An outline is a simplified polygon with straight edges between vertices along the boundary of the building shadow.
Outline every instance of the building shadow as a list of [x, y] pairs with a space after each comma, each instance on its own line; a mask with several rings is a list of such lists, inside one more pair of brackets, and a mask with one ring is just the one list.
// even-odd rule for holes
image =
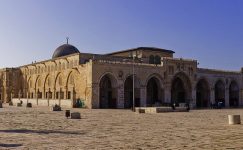
[[74, 135], [84, 135], [85, 133], [86, 132], [71, 131], [66, 131], [50, 130], [34, 130], [20, 129], [16, 129], [14, 130], [0, 130], [0, 133], [22, 133], [26, 134], [30, 133], [39, 134], [67, 134], [71, 135], [69, 134]]
[[4, 144], [0, 143], [0, 147], [10, 148], [11, 147], [19, 147], [23, 145], [21, 144]]

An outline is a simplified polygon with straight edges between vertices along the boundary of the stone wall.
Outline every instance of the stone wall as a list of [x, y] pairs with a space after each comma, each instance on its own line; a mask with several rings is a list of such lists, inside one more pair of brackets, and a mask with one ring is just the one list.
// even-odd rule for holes
[[46, 99], [26, 99], [22, 98], [22, 99], [15, 98], [13, 99], [12, 100], [13, 103], [16, 107], [18, 102], [19, 104], [21, 100], [24, 103], [21, 105], [26, 106], [27, 103], [32, 103], [32, 106], [49, 106], [51, 107], [55, 105], [56, 104], [62, 106], [60, 107], [69, 108], [73, 108], [73, 101], [69, 99], [57, 100], [59, 99], [48, 99], [50, 100]]

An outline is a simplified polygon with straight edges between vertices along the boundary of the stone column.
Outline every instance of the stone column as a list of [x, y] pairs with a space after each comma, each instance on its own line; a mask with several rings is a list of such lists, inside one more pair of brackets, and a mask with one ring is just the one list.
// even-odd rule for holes
[[54, 87], [53, 92], [53, 99], [56, 99], [56, 89]]
[[94, 83], [90, 86], [92, 87], [87, 87], [87, 93], [88, 91], [87, 96], [87, 98], [90, 104], [88, 104], [89, 106], [87, 107], [94, 108], [98, 108], [100, 107], [99, 96], [99, 85], [95, 83]]
[[37, 96], [36, 97], [37, 93], [36, 89], [34, 89], [33, 97], [33, 99], [38, 97]]
[[68, 99], [67, 94], [68, 96], [67, 92], [68, 92], [67, 86], [64, 86], [64, 92], [63, 99]]
[[140, 86], [140, 106], [142, 107], [146, 107], [146, 86]]
[[195, 108], [196, 106], [196, 89], [193, 89], [192, 92], [192, 99], [190, 103], [190, 107]]
[[11, 92], [11, 102], [14, 97], [14, 94], [15, 93]]
[[42, 99], [45, 99], [45, 89], [43, 87], [42, 94]]
[[74, 98], [74, 89], [72, 87], [72, 90], [70, 92], [70, 99], [73, 100]]
[[21, 95], [21, 91], [19, 91], [18, 94], [18, 98], [20, 101]]
[[165, 103], [171, 103], [171, 87], [169, 86], [165, 86], [164, 91], [164, 99]]
[[72, 90], [70, 92], [70, 98], [72, 107], [74, 107], [74, 103], [76, 103], [76, 101], [74, 99], [74, 91], [75, 93], [74, 88], [72, 88]]
[[229, 107], [229, 88], [225, 88], [225, 107]]
[[119, 80], [118, 83], [119, 87], [118, 85], [117, 92], [117, 108], [124, 108], [124, 85], [122, 80]]
[[214, 104], [215, 102], [215, 89], [213, 88], [211, 88], [210, 93], [210, 103]]
[[62, 89], [60, 87], [58, 97], [59, 106], [61, 106], [61, 95]]
[[36, 91], [35, 89], [35, 95], [37, 106], [38, 104], [38, 100], [39, 98], [38, 97], [39, 91]]
[[239, 89], [239, 106], [242, 106], [243, 104], [243, 89]]
[[49, 89], [46, 96], [48, 97], [46, 97], [48, 105], [47, 103], [48, 107], [49, 105], [49, 101], [50, 97], [49, 99], [50, 95], [50, 89]]

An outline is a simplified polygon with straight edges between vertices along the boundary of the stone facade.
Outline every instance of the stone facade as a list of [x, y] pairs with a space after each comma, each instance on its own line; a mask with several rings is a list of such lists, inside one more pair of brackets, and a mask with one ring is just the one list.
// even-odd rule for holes
[[[74, 53], [44, 61], [39, 62], [26, 65], [15, 68], [6, 68], [0, 70], [0, 98], [5, 102], [20, 100], [30, 101], [37, 105], [49, 105], [55, 102], [62, 103], [71, 107], [76, 106], [77, 100], [83, 100], [87, 108], [130, 108], [133, 104], [133, 99], [136, 106], [142, 106], [168, 105], [171, 103], [187, 103], [196, 108], [203, 108], [210, 107], [211, 103], [222, 102], [227, 107], [243, 106], [243, 71], [227, 71], [197, 68], [198, 64], [196, 60], [177, 58], [173, 58], [173, 51], [158, 48], [142, 47], [126, 50], [103, 55], [83, 53]], [[66, 48], [65, 52], [69, 51]]]

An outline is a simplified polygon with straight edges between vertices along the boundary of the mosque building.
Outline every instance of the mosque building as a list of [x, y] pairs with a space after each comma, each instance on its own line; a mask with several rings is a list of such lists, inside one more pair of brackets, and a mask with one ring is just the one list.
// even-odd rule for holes
[[7, 103], [11, 101], [16, 102], [20, 100], [24, 103], [30, 102], [34, 105], [47, 106], [58, 104], [64, 107], [77, 107], [77, 102], [82, 101], [87, 108], [130, 108], [134, 105], [138, 107], [149, 106], [161, 106], [173, 103], [189, 103], [192, 108], [205, 108], [210, 107], [210, 104], [221, 102], [227, 107], [232, 107], [243, 106], [243, 69], [240, 71], [230, 71], [210, 69], [198, 68], [198, 64], [197, 60], [178, 58], [173, 57], [174, 51], [160, 48], [150, 47], [141, 47], [118, 51], [107, 54], [93, 54], [80, 52], [75, 46], [67, 43], [58, 47], [54, 52], [51, 59], [30, 64], [14, 68], [5, 68], [0, 70], [0, 97], [3, 102]]

